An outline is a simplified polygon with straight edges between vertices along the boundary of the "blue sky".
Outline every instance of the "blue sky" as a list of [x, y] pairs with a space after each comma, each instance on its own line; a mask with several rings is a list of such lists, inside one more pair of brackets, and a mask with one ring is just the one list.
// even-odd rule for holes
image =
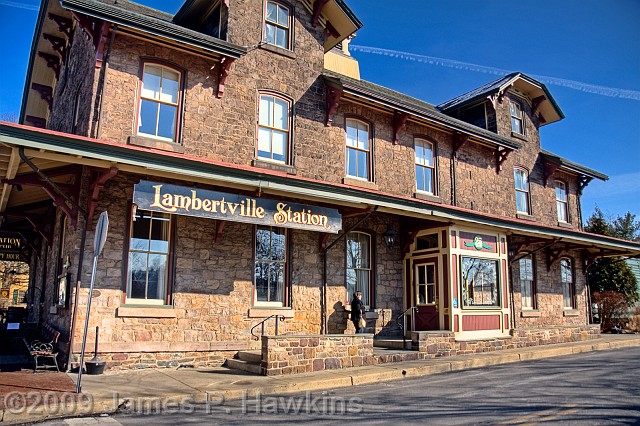
[[[364, 25], [353, 41], [353, 54], [359, 61], [362, 78], [435, 104], [440, 103], [495, 79], [509, 71], [521, 71], [545, 83], [566, 116], [564, 120], [541, 128], [542, 148], [610, 176], [608, 182], [592, 181], [585, 191], [582, 199], [584, 219], [588, 218], [597, 204], [609, 216], [622, 215], [628, 211], [640, 217], [640, 24], [640, 0], [614, 0], [607, 2], [596, 0], [539, 0], [535, 2], [515, 2], [508, 0], [491, 0], [419, 1], [345, 0]], [[37, 0], [0, 0], [0, 37], [3, 53], [0, 58], [0, 116], [19, 113], [25, 74], [39, 4]], [[182, 0], [142, 0], [138, 2], [173, 13], [179, 9]], [[379, 49], [395, 52], [393, 56], [381, 53]]]

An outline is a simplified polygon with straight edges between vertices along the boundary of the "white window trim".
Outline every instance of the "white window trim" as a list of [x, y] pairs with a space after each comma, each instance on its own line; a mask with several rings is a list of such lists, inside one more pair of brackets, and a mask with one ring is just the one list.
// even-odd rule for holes
[[430, 166], [418, 163], [418, 159], [417, 154], [414, 153], [414, 158], [415, 166], [419, 166], [425, 168], [431, 172], [431, 176], [432, 192], [429, 191], [418, 189], [417, 180], [417, 176], [415, 176], [416, 192], [424, 194], [432, 195], [436, 195], [436, 186], [437, 188], [436, 180], [437, 178], [436, 167], [435, 144], [428, 140], [421, 138], [415, 138], [414, 142], [414, 152], [417, 144], [426, 145], [430, 145], [432, 155], [431, 159], [434, 166]]
[[[137, 101], [137, 117], [135, 133], [138, 136], [174, 143], [179, 143], [181, 109], [183, 98], [183, 90], [184, 73], [179, 69], [152, 61], [143, 61], [142, 68], [142, 75], [139, 81], [140, 86]], [[160, 104], [173, 105], [176, 107], [175, 131], [173, 138], [169, 138], [152, 134], [139, 131], [140, 126], [142, 101], [144, 99]], [[179, 74], [178, 81], [178, 96], [177, 103], [173, 103], [149, 98], [143, 96], [142, 93], [144, 86], [144, 79], [145, 69], [147, 65], [151, 65], [170, 70]], [[156, 132], [157, 130], [159, 119], [156, 122]]]

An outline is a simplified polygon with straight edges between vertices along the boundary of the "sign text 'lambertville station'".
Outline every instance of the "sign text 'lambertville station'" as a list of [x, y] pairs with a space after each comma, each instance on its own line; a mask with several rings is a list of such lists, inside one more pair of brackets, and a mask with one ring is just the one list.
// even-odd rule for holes
[[332, 233], [338, 233], [342, 225], [341, 215], [334, 209], [291, 203], [285, 201], [253, 197], [147, 181], [142, 181], [134, 187], [133, 202], [141, 209], [168, 213], [258, 224], [301, 229]]

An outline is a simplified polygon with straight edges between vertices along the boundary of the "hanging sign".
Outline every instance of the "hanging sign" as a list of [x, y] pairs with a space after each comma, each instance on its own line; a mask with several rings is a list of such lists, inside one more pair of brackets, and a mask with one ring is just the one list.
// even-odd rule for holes
[[142, 181], [134, 186], [133, 202], [137, 205], [139, 209], [174, 214], [274, 226], [330, 233], [338, 233], [342, 226], [341, 216], [336, 209], [332, 209], [293, 203], [287, 201], [259, 198], [254, 197], [146, 181]]
[[28, 248], [26, 242], [20, 234], [13, 232], [0, 232], [0, 261], [17, 261], [28, 262]]

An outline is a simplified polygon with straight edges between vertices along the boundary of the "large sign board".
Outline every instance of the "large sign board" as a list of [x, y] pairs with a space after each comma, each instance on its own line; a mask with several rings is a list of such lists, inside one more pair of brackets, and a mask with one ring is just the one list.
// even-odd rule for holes
[[15, 261], [28, 262], [28, 252], [29, 250], [25, 239], [20, 234], [13, 232], [0, 232], [0, 261]]
[[299, 229], [329, 233], [338, 233], [342, 226], [342, 218], [338, 211], [334, 209], [291, 203], [286, 201], [260, 198], [201, 189], [147, 181], [142, 181], [134, 186], [133, 202], [141, 209], [167, 213], [257, 224]]

